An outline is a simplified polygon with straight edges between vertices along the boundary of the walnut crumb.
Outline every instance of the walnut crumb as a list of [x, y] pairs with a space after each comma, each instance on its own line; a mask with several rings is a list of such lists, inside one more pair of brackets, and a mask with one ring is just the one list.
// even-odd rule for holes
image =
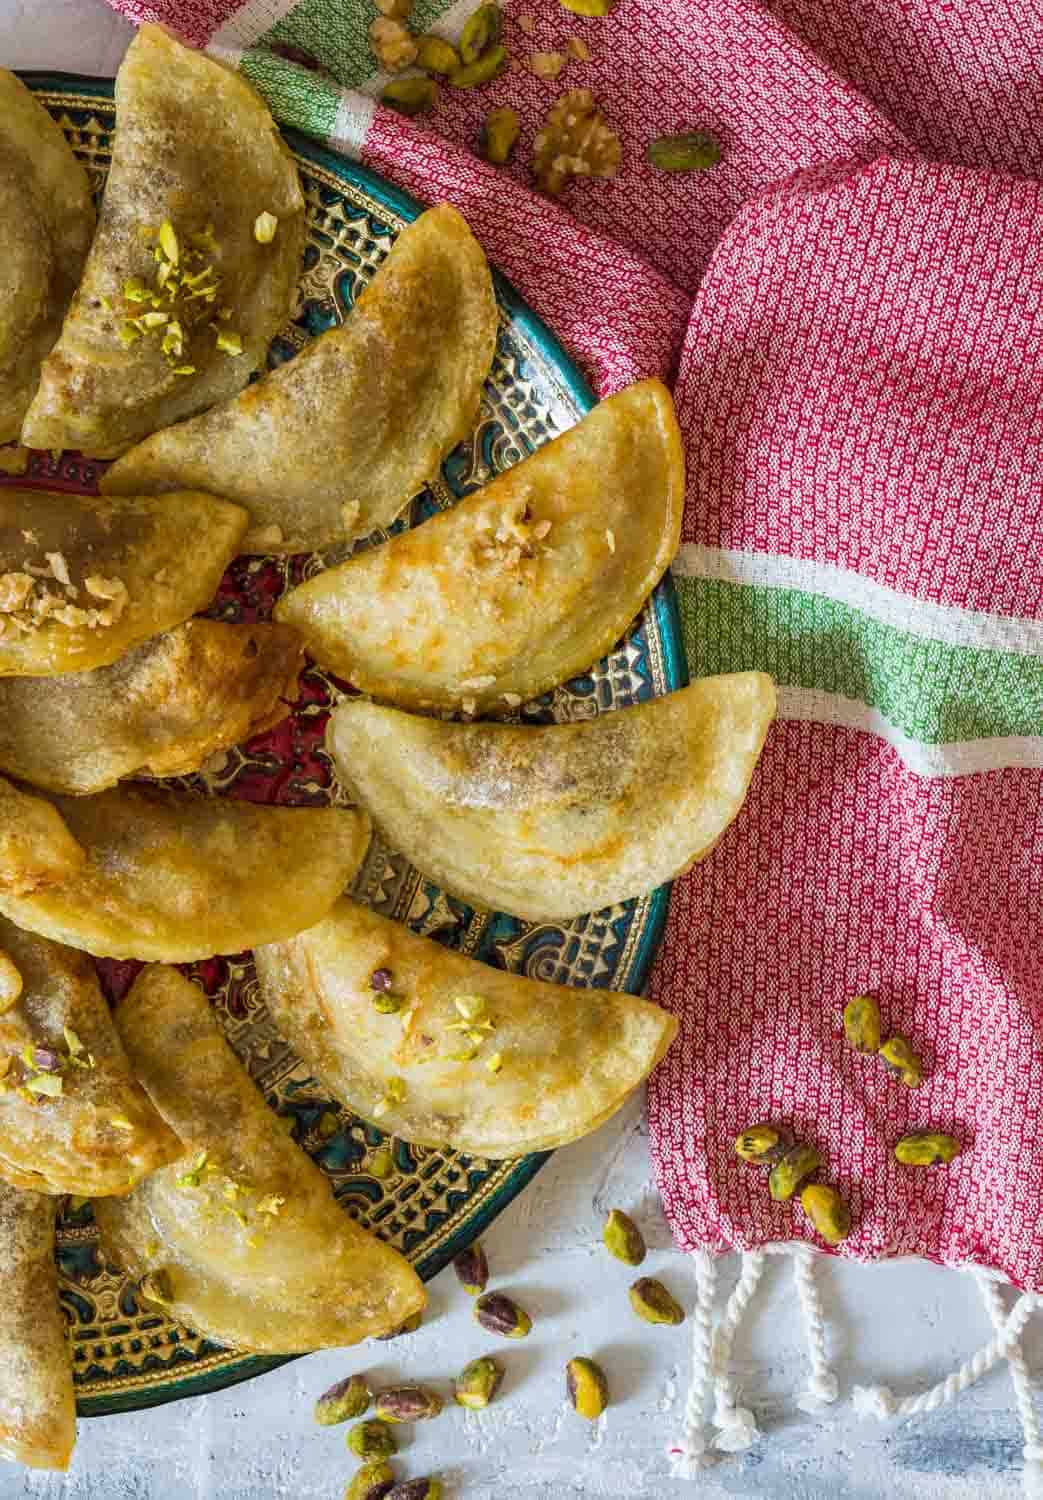
[[68, 587], [72, 586], [72, 581], [68, 569], [67, 561], [61, 552], [45, 552], [45, 557], [49, 565], [52, 576], [62, 585]]
[[39, 546], [39, 539], [36, 533], [31, 530], [22, 530], [22, 536], [27, 545]]
[[536, 77], [551, 81], [556, 80], [566, 65], [567, 58], [565, 53], [556, 51], [538, 52], [531, 54], [527, 60], [528, 68]]
[[527, 12], [523, 12], [517, 18], [517, 23], [521, 31], [527, 36], [534, 36], [536, 29], [536, 21], [535, 16]]
[[381, 67], [390, 72], [398, 72], [415, 62], [418, 50], [416, 41], [400, 20], [381, 16], [372, 22], [369, 31], [369, 38], [373, 53]]
[[501, 696], [506, 705], [512, 709], [520, 706], [523, 700], [521, 696], [515, 693], [509, 692], [504, 692]]
[[583, 62], [591, 61], [591, 52], [588, 44], [579, 37], [571, 36], [566, 43], [567, 54], [573, 59]]
[[597, 107], [592, 93], [584, 88], [563, 94], [550, 110], [534, 142], [533, 169], [537, 185], [550, 195], [560, 194], [570, 179], [577, 176], [613, 177], [617, 173], [621, 158], [621, 143], [618, 136], [607, 124]]
[[33, 577], [24, 572], [11, 572], [0, 575], [0, 614], [16, 613], [23, 608], [31, 595], [35, 586]]
[[534, 525], [532, 529], [532, 534], [535, 539], [541, 540], [548, 535], [552, 527], [552, 523], [549, 519], [544, 519]]

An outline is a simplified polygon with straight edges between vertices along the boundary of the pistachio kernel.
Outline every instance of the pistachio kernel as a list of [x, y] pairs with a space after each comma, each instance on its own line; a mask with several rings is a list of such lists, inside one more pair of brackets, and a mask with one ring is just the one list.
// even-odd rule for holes
[[639, 1266], [646, 1257], [646, 1245], [640, 1230], [631, 1218], [619, 1209], [613, 1209], [606, 1220], [603, 1230], [603, 1240], [606, 1247], [615, 1258], [630, 1266]]
[[880, 1055], [888, 1069], [899, 1078], [905, 1087], [918, 1088], [922, 1082], [923, 1075], [921, 1061], [913, 1051], [909, 1042], [903, 1037], [896, 1034], [883, 1043], [880, 1049]]
[[414, 75], [404, 78], [391, 80], [385, 87], [381, 95], [381, 103], [403, 115], [410, 116], [432, 111], [438, 104], [438, 87], [432, 78]]
[[386, 1460], [396, 1453], [398, 1444], [388, 1423], [380, 1419], [370, 1419], [352, 1428], [347, 1434], [346, 1443], [350, 1451], [364, 1461], [370, 1462]]
[[430, 35], [418, 38], [416, 63], [421, 69], [441, 75], [448, 75], [461, 65], [461, 59], [455, 48], [445, 40], [436, 36]]
[[771, 1124], [762, 1123], [748, 1127], [736, 1138], [734, 1147], [736, 1154], [743, 1159], [752, 1163], [765, 1165], [774, 1163], [781, 1159], [792, 1146], [792, 1140], [785, 1131]]
[[396, 1485], [388, 1492], [387, 1500], [443, 1500], [443, 1486], [437, 1478], [422, 1478], [403, 1482]]
[[461, 1285], [471, 1296], [479, 1296], [487, 1287], [489, 1276], [489, 1267], [483, 1247], [478, 1240], [454, 1258], [453, 1268]]
[[647, 148], [647, 155], [651, 164], [660, 170], [675, 173], [680, 173], [709, 170], [721, 160], [721, 146], [713, 137], [703, 132], [693, 132], [684, 134], [664, 135], [650, 142]]
[[159, 229], [158, 242], [158, 247], [167, 261], [174, 265], [179, 264], [180, 254], [179, 243], [172, 224], [170, 220], [164, 220]]
[[220, 351], [232, 357], [239, 357], [243, 352], [243, 345], [241, 335], [234, 330], [222, 329], [217, 333], [216, 346]]
[[961, 1152], [961, 1143], [955, 1137], [938, 1132], [914, 1132], [906, 1135], [899, 1140], [894, 1149], [895, 1158], [904, 1165], [915, 1166], [929, 1166], [942, 1163], [948, 1164]]
[[488, 3], [478, 7], [467, 20], [461, 32], [459, 50], [461, 59], [464, 64], [473, 64], [491, 47], [499, 42], [501, 31], [501, 17], [498, 4]]
[[812, 1184], [802, 1190], [800, 1200], [802, 1208], [821, 1237], [830, 1245], [838, 1245], [850, 1234], [852, 1220], [850, 1211], [835, 1188], [821, 1184]]
[[488, 1331], [507, 1338], [523, 1339], [531, 1332], [532, 1324], [530, 1316], [509, 1297], [501, 1293], [487, 1293], [476, 1301], [474, 1312], [477, 1321]]
[[516, 111], [508, 106], [489, 111], [484, 122], [482, 140], [483, 153], [486, 159], [495, 164], [505, 164], [510, 157], [520, 133], [520, 119]]
[[394, 1472], [387, 1462], [377, 1462], [360, 1469], [345, 1491], [343, 1500], [385, 1500], [394, 1486], [395, 1480]]
[[791, 1198], [804, 1179], [811, 1175], [821, 1164], [820, 1154], [814, 1147], [798, 1144], [788, 1151], [784, 1157], [774, 1165], [769, 1176], [769, 1193], [775, 1201], [784, 1201]]
[[385, 1390], [377, 1396], [374, 1407], [375, 1415], [385, 1421], [393, 1423], [414, 1422], [431, 1419], [438, 1416], [443, 1410], [444, 1402], [438, 1394], [427, 1387], [403, 1385]]
[[389, 991], [374, 993], [372, 1000], [373, 1008], [380, 1014], [396, 1014], [401, 1011], [405, 1003], [405, 997]]
[[484, 1356], [471, 1361], [455, 1380], [454, 1397], [457, 1404], [472, 1409], [484, 1409], [493, 1400], [504, 1378], [503, 1368], [492, 1357]]
[[566, 1364], [566, 1389], [569, 1400], [577, 1414], [592, 1421], [600, 1417], [609, 1403], [608, 1387], [604, 1373], [597, 1363], [587, 1357], [575, 1357]]
[[462, 66], [449, 75], [449, 81], [452, 87], [459, 89], [473, 88], [494, 80], [503, 72], [507, 64], [507, 53], [505, 48], [499, 44], [491, 47], [474, 62]]
[[361, 1375], [354, 1374], [332, 1386], [317, 1399], [314, 1409], [314, 1420], [321, 1425], [335, 1425], [362, 1416], [368, 1409], [373, 1396], [366, 1381]]
[[278, 228], [279, 222], [275, 215], [267, 211], [262, 211], [254, 221], [253, 232], [254, 238], [258, 243], [267, 244], [274, 240]]
[[659, 1280], [646, 1277], [636, 1281], [629, 1290], [630, 1302], [636, 1314], [648, 1323], [676, 1326], [684, 1322], [685, 1316], [683, 1308]]
[[874, 1054], [880, 1051], [881, 1041], [881, 1018], [878, 1004], [872, 996], [859, 995], [852, 998], [844, 1008], [843, 1021], [846, 1039], [855, 1050], [863, 1054]]

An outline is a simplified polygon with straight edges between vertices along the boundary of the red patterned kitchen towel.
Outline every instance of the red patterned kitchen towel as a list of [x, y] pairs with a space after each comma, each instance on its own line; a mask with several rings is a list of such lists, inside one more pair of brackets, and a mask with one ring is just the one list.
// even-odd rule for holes
[[[680, 1016], [682, 1037], [652, 1082], [649, 1110], [657, 1177], [679, 1246], [698, 1255], [697, 1371], [678, 1468], [699, 1464], [704, 1383], [715, 1383], [721, 1446], [741, 1447], [754, 1430], [727, 1381], [727, 1348], [771, 1246], [791, 1245], [812, 1347], [811, 1404], [833, 1396], [806, 1244], [824, 1248], [799, 1209], [770, 1201], [760, 1174], [734, 1159], [732, 1138], [756, 1118], [778, 1119], [818, 1146], [855, 1219], [840, 1254], [861, 1259], [912, 1253], [975, 1269], [998, 1332], [948, 1392], [1007, 1356], [1026, 1427], [1027, 1471], [1038, 1479], [1043, 1456], [1015, 1336], [1043, 1286], [1043, 976], [1039, 915], [1043, 901], [1043, 255], [1043, 9], [1032, 0], [620, 0], [605, 19], [579, 18], [554, 0], [506, 0], [503, 37], [516, 66], [481, 91], [444, 90], [434, 115], [407, 121], [374, 104], [384, 81], [367, 46], [372, 0], [118, 0], [130, 17], [163, 20], [247, 73], [283, 119], [323, 137], [426, 199], [449, 198], [468, 216], [489, 253], [583, 362], [602, 395], [649, 372], [673, 378], [686, 439], [691, 487], [677, 577], [692, 673], [763, 667], [779, 682], [780, 710], [744, 813], [710, 860], [679, 881], [653, 994]], [[624, 143], [617, 177], [576, 183], [557, 204], [533, 193], [529, 168], [535, 132], [564, 88], [590, 88]], [[924, 1086], [911, 1092], [842, 1041], [842, 1005], [863, 990], [878, 996], [888, 1028], [911, 1038], [926, 1065]], [[724, 146], [720, 166], [688, 177], [657, 172], [644, 156], [653, 135], [709, 129]], [[900, 1168], [891, 1152], [899, 1135], [928, 1124], [959, 1136], [966, 1150], [951, 1166], [929, 1173]], [[474, 154], [484, 113], [506, 103], [519, 109], [524, 130], [511, 165], [496, 170]], [[417, 0], [412, 26], [454, 38], [476, 1]], [[711, 1331], [714, 1254], [744, 1251], [743, 1272], [715, 1336]], [[536, 52], [568, 52], [570, 37], [581, 43], [556, 83], [536, 77], [524, 61]], [[1030, 1293], [1006, 1316], [992, 1273]], [[897, 1405], [879, 1390], [863, 1398], [882, 1414]]]

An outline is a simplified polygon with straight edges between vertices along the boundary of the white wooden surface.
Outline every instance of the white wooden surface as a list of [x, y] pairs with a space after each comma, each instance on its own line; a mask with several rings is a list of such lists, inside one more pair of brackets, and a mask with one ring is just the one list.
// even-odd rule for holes
[[[587, 1142], [560, 1152], [485, 1238], [496, 1285], [515, 1293], [535, 1318], [530, 1339], [498, 1346], [509, 1375], [497, 1404], [483, 1414], [450, 1410], [438, 1421], [403, 1431], [402, 1474], [441, 1473], [450, 1500], [694, 1500], [739, 1495], [762, 1500], [1004, 1500], [1019, 1494], [1020, 1436], [1004, 1367], [952, 1407], [912, 1423], [886, 1428], [856, 1418], [845, 1398], [853, 1384], [885, 1381], [900, 1394], [944, 1376], [990, 1334], [976, 1291], [966, 1277], [916, 1262], [862, 1268], [830, 1261], [819, 1269], [842, 1400], [826, 1417], [809, 1418], [794, 1407], [807, 1365], [788, 1264], [771, 1264], [751, 1328], [738, 1338], [733, 1363], [765, 1436], [747, 1455], [721, 1458], [697, 1483], [680, 1484], [669, 1477], [663, 1448], [679, 1428], [689, 1367], [688, 1329], [652, 1329], [634, 1319], [625, 1296], [630, 1274], [600, 1249], [600, 1225], [609, 1207], [624, 1207], [641, 1222], [653, 1251], [642, 1271], [662, 1276], [688, 1307], [692, 1300], [692, 1268], [674, 1251], [651, 1185], [639, 1101], [632, 1107]], [[75, 1500], [338, 1500], [353, 1470], [341, 1429], [319, 1429], [310, 1417], [314, 1397], [336, 1379], [355, 1370], [371, 1372], [377, 1381], [419, 1379], [447, 1388], [453, 1372], [493, 1343], [472, 1320], [470, 1302], [447, 1271], [432, 1284], [430, 1313], [421, 1331], [397, 1342], [314, 1356], [230, 1391], [145, 1412], [84, 1422], [70, 1475], [44, 1476], [0, 1466], [0, 1500], [27, 1495]], [[133, 31], [100, 0], [0, 0], [0, 64], [111, 75]], [[615, 1404], [593, 1428], [573, 1415], [563, 1400], [563, 1365], [578, 1352], [597, 1356], [608, 1372]], [[1025, 1343], [1031, 1366], [1043, 1367], [1043, 1336], [1033, 1327]]]

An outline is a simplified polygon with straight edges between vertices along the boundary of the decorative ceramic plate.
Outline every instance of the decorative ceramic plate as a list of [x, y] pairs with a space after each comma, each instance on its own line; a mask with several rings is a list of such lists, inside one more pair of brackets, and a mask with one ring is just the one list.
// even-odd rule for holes
[[[390, 1140], [394, 1175], [381, 1181], [366, 1169], [383, 1137], [330, 1100], [274, 1029], [259, 995], [250, 954], [188, 966], [218, 1010], [229, 1040], [276, 1111], [292, 1120], [293, 1136], [329, 1176], [345, 1210], [404, 1253], [427, 1279], [478, 1234], [534, 1176], [547, 1154], [502, 1163]], [[79, 1412], [88, 1415], [140, 1408], [242, 1381], [285, 1361], [229, 1351], [137, 1304], [134, 1284], [101, 1256], [89, 1204], [73, 1199], [66, 1204], [59, 1232], [62, 1301], [70, 1321]], [[665, 925], [669, 889], [562, 924], [527, 924], [507, 915], [479, 913], [436, 888], [394, 851], [375, 840], [355, 885], [355, 896], [415, 930], [485, 962], [543, 980], [640, 992]], [[501, 328], [476, 432], [446, 460], [440, 482], [419, 496], [393, 530], [413, 523], [472, 491], [572, 424], [594, 404], [590, 388], [558, 342], [502, 277], [496, 276]], [[402, 229], [422, 206], [373, 174], [293, 133], [288, 133], [306, 192], [309, 235], [295, 318], [272, 343], [271, 364], [291, 358], [310, 338], [342, 320]], [[322, 743], [327, 712], [341, 690], [334, 680], [310, 666], [292, 717], [179, 784], [264, 802], [319, 804], [343, 799]], [[522, 722], [574, 721], [656, 696], [684, 685], [684, 657], [673, 589], [667, 578], [614, 652], [583, 676], [521, 708]], [[53, 114], [100, 191], [108, 168], [114, 119], [111, 82], [35, 73], [26, 80]], [[267, 616], [281, 591], [322, 568], [329, 553], [285, 558], [242, 558], [231, 566], [210, 612], [219, 619], [250, 621]], [[73, 454], [32, 453], [25, 473], [0, 473], [2, 483], [89, 491], [104, 466]], [[123, 991], [139, 966], [128, 964], [100, 964], [111, 997]]]

